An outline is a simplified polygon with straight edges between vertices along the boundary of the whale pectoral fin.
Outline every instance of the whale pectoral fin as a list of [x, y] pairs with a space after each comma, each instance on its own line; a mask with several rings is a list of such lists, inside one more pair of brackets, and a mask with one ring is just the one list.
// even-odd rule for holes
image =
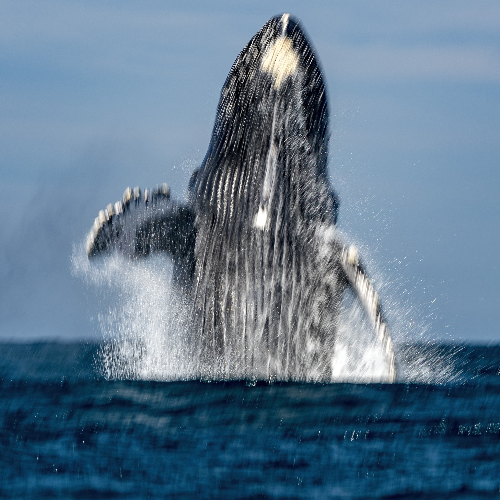
[[140, 188], [131, 189], [127, 188], [123, 196], [123, 201], [119, 201], [99, 212], [87, 240], [87, 256], [91, 258], [116, 251], [131, 257], [137, 257], [146, 256], [155, 252], [168, 252], [176, 264], [186, 264], [191, 265], [194, 260], [195, 230], [195, 215], [191, 208], [183, 204], [171, 201], [168, 186], [164, 184], [151, 192], [146, 189], [142, 195]]
[[341, 252], [340, 262], [348, 282], [357, 295], [375, 331], [387, 357], [389, 368], [389, 382], [394, 382], [396, 376], [395, 357], [391, 337], [379, 302], [378, 295], [359, 260], [359, 255], [356, 246], [351, 246], [348, 248], [343, 248]]
[[170, 203], [169, 205], [156, 208], [145, 212], [146, 216], [139, 223], [136, 227], [135, 234], [135, 240], [134, 255], [139, 256], [145, 256], [155, 252], [166, 252], [170, 254], [175, 261], [181, 262], [191, 257], [194, 253], [194, 249], [196, 236], [195, 227], [195, 215], [192, 209], [188, 206], [176, 203]]

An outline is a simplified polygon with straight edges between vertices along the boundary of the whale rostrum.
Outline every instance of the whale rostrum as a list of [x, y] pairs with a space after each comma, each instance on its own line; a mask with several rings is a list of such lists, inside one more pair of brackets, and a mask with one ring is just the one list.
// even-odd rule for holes
[[316, 380], [328, 380], [332, 372], [332, 358], [343, 295], [349, 287], [358, 298], [383, 346], [389, 368], [388, 381], [394, 381], [396, 373], [393, 347], [377, 294], [362, 265], [356, 248], [343, 243], [336, 228], [339, 202], [328, 177], [327, 160], [329, 134], [327, 95], [320, 67], [312, 48], [297, 21], [286, 14], [270, 19], [239, 54], [231, 69], [222, 89], [209, 148], [201, 165], [191, 176], [186, 202], [171, 200], [169, 185], [163, 183], [151, 190], [127, 187], [122, 199], [100, 211], [87, 240], [88, 258], [117, 251], [132, 258], [144, 257], [156, 252], [168, 252], [174, 264], [174, 285], [188, 300], [192, 314], [192, 339], [205, 369], [201, 375], [230, 378], [235, 373], [252, 378], [287, 379], [300, 377], [301, 373], [313, 373]]

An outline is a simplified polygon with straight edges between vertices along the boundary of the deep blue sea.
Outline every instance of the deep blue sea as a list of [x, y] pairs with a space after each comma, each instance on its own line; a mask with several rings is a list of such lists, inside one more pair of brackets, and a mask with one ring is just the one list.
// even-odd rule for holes
[[32, 344], [0, 344], [0, 498], [314, 498], [500, 498], [500, 346], [410, 346], [406, 352], [430, 351], [435, 358], [452, 360], [454, 374], [444, 383], [399, 382], [395, 384], [309, 383], [184, 382], [106, 380], [99, 370], [99, 346], [95, 344], [36, 343]]

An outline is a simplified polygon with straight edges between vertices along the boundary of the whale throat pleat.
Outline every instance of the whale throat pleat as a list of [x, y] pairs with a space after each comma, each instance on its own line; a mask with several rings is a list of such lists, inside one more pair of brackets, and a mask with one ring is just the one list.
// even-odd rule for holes
[[127, 188], [121, 199], [100, 212], [87, 239], [87, 253], [90, 258], [117, 250], [136, 259], [161, 251], [169, 254], [174, 263], [174, 282], [190, 310], [187, 343], [198, 363], [200, 376], [212, 379], [224, 378], [332, 380], [332, 360], [343, 294], [348, 285], [357, 295], [387, 356], [390, 381], [395, 377], [394, 352], [376, 292], [362, 267], [356, 249], [343, 246], [335, 227], [338, 203], [327, 173], [328, 129], [328, 111], [326, 91], [319, 65], [307, 38], [296, 21], [287, 14], [270, 19], [236, 58], [222, 89], [209, 148], [202, 164], [190, 178], [187, 204], [171, 202], [169, 185], [161, 184], [151, 191]]
[[200, 338], [200, 350], [210, 357], [212, 366], [229, 376], [241, 363], [255, 374], [255, 367], [261, 367], [264, 377], [282, 376], [295, 371], [315, 356], [321, 356], [327, 334], [322, 324], [333, 326], [336, 304], [320, 314], [333, 316], [331, 320], [312, 319], [310, 312], [320, 295], [322, 301], [325, 293], [316, 286], [322, 280], [317, 265], [319, 252], [314, 229], [317, 224], [331, 223], [332, 201], [326, 172], [327, 130], [328, 114], [323, 79], [313, 52], [298, 24], [287, 15], [269, 21], [238, 56], [222, 89], [210, 146], [194, 186], [197, 238], [195, 254], [197, 263], [194, 295], [193, 314], [200, 326], [211, 331]]

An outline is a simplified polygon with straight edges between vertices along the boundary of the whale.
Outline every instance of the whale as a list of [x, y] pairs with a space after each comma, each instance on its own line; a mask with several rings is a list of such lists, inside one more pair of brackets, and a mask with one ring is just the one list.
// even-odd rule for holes
[[270, 19], [247, 44], [237, 57], [222, 88], [209, 147], [202, 163], [191, 175], [185, 201], [172, 199], [168, 183], [159, 184], [154, 189], [126, 188], [122, 199], [100, 211], [88, 236], [86, 247], [88, 258], [94, 260], [118, 252], [127, 258], [140, 260], [156, 253], [167, 253], [173, 264], [172, 286], [188, 301], [190, 313], [190, 337], [206, 378], [234, 377], [288, 380], [312, 373], [315, 380], [329, 381], [334, 367], [332, 362], [344, 295], [350, 290], [359, 301], [385, 353], [388, 367], [388, 382], [394, 382], [396, 375], [394, 349], [378, 295], [365, 269], [356, 247], [345, 243], [337, 227], [339, 200], [328, 175], [329, 116], [327, 91], [319, 63], [311, 44], [298, 21], [287, 13]]

